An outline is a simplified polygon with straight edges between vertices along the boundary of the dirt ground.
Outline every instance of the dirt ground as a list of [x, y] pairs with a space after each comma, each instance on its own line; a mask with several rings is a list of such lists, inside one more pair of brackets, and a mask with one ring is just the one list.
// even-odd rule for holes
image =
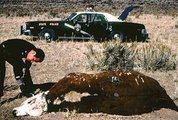
[[[1, 42], [7, 39], [14, 38], [22, 38], [28, 41], [41, 48], [45, 51], [46, 55], [44, 62], [40, 63], [34, 63], [31, 68], [32, 79], [33, 79], [35, 85], [41, 88], [41, 90], [46, 90], [50, 87], [61, 78], [65, 75], [72, 72], [91, 72], [88, 68], [88, 60], [86, 54], [88, 51], [86, 46], [91, 43], [98, 51], [102, 50], [101, 43], [91, 41], [87, 42], [71, 41], [63, 41], [47, 43], [44, 41], [39, 40], [37, 41], [31, 41], [31, 38], [19, 35], [19, 26], [30, 19], [34, 18], [12, 18], [0, 17], [0, 40]], [[113, 115], [106, 114], [100, 113], [93, 113], [89, 114], [85, 113], [76, 113], [76, 111], [56, 112], [46, 113], [39, 117], [31, 117], [27, 116], [21, 117], [14, 117], [11, 112], [13, 108], [20, 105], [26, 98], [16, 98], [16, 97], [20, 91], [17, 85], [13, 75], [12, 67], [7, 62], [7, 70], [5, 82], [5, 88], [4, 95], [1, 99], [0, 112], [0, 120], [54, 120], [58, 119], [63, 120], [116, 120], [131, 120], [129, 119], [138, 120], [178, 120], [178, 112], [168, 109], [163, 108], [163, 109], [140, 115], [129, 116]], [[178, 24], [178, 17], [166, 16], [143, 15], [137, 18], [132, 15], [128, 20], [144, 23], [148, 29], [151, 39], [149, 39], [155, 41], [160, 40], [166, 42], [177, 54], [178, 40], [178, 28], [174, 27]], [[178, 79], [178, 69], [174, 70], [165, 72], [158, 71], [154, 72], [143, 71], [139, 71], [147, 75], [154, 78], [164, 87], [168, 94], [175, 102], [178, 105], [178, 87], [178, 82], [176, 82]], [[33, 19], [38, 19], [37, 17]], [[97, 71], [92, 71], [93, 72]]]
[[[70, 42], [64, 41], [56, 43], [55, 42], [49, 43], [44, 42], [46, 41], [36, 41], [31, 43], [33, 43], [39, 46], [44, 49], [46, 54], [46, 58], [44, 62], [39, 64], [33, 64], [31, 70], [32, 78], [35, 84], [41, 88], [42, 90], [46, 90], [50, 87], [62, 77], [67, 74], [73, 72], [92, 72], [87, 69], [87, 59], [84, 52], [87, 52], [87, 48], [86, 50], [85, 47], [88, 42]], [[54, 120], [58, 119], [65, 120], [80, 120], [78, 119], [87, 120], [97, 120], [95, 119], [104, 120], [131, 120], [129, 119], [138, 120], [161, 120], [178, 120], [178, 113], [172, 110], [166, 109], [164, 108], [160, 110], [151, 112], [152, 113], [147, 113], [140, 115], [129, 116], [113, 115], [106, 114], [100, 113], [93, 113], [89, 114], [85, 113], [76, 113], [76, 111], [56, 112], [46, 113], [39, 117], [31, 117], [27, 116], [14, 118], [11, 112], [13, 108], [19, 105], [26, 99], [25, 97], [21, 98], [15, 98], [20, 91], [15, 81], [13, 76], [12, 67], [7, 63], [7, 71], [5, 83], [5, 88], [4, 95], [1, 99], [2, 104], [0, 107], [1, 111], [0, 112], [0, 119], [5, 120]], [[164, 72], [156, 71], [158, 72], [153, 72], [139, 71], [156, 79], [161, 85], [161, 86], [165, 88], [169, 96], [173, 99], [178, 96], [178, 90], [176, 90], [178, 86], [174, 80], [177, 80], [177, 76], [178, 70]], [[100, 46], [99, 43], [92, 42], [97, 45], [95, 46]], [[178, 100], [175, 100], [175, 102], [178, 106]], [[81, 57], [75, 57], [79, 55]], [[44, 88], [45, 84], [47, 86]]]

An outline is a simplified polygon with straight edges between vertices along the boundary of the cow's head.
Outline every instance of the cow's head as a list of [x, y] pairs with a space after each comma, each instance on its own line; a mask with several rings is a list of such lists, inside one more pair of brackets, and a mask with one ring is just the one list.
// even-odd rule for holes
[[13, 111], [12, 111], [14, 116], [23, 116], [27, 115], [34, 116], [39, 116], [44, 112], [48, 110], [48, 105], [45, 95], [46, 97], [47, 92], [44, 92], [40, 93], [34, 96], [29, 98], [23, 102], [20, 106], [13, 109]]

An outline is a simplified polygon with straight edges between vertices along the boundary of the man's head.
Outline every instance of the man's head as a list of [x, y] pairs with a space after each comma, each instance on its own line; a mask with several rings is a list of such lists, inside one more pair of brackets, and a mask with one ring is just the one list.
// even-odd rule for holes
[[45, 54], [46, 53], [42, 52], [44, 51], [38, 48], [34, 49], [32, 49], [32, 50], [28, 52], [26, 59], [31, 62], [42, 62], [44, 60]]

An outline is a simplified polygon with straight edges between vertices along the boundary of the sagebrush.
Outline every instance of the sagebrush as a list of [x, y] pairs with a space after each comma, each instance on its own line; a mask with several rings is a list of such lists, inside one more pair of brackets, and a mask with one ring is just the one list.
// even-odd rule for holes
[[96, 49], [95, 51], [92, 45], [87, 46], [89, 51], [87, 55], [89, 62], [89, 68], [93, 70], [114, 70], [122, 68], [127, 69], [140, 69], [156, 71], [157, 70], [165, 71], [170, 70], [175, 70], [177, 65], [177, 56], [176, 54], [172, 52], [171, 48], [161, 42], [140, 43], [135, 42], [133, 43], [121, 43], [117, 41], [112, 41], [108, 42], [104, 42], [103, 45], [103, 52], [99, 53]]

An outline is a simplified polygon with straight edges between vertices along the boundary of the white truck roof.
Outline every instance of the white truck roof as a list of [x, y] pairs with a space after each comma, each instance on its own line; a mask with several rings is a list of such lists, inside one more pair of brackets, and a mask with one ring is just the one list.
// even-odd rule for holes
[[84, 12], [76, 12], [78, 16], [80, 14], [86, 14], [84, 13], [91, 14], [101, 14], [105, 16], [109, 23], [110, 22], [123, 22], [123, 21], [112, 15], [108, 13], [102, 12], [93, 12], [88, 11]]

